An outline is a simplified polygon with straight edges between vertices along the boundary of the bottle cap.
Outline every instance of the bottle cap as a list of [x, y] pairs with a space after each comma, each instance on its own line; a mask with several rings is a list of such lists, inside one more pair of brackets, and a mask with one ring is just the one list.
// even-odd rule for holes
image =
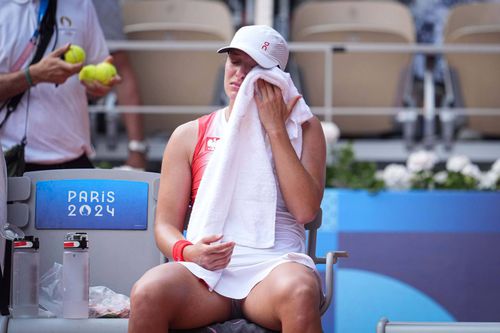
[[22, 238], [16, 238], [13, 242], [14, 249], [19, 249], [28, 248], [35, 249], [39, 249], [39, 238], [35, 238], [34, 236], [26, 236]]
[[64, 246], [65, 250], [67, 248], [71, 248], [88, 249], [88, 237], [87, 233], [75, 232], [77, 233], [67, 233], [65, 237]]

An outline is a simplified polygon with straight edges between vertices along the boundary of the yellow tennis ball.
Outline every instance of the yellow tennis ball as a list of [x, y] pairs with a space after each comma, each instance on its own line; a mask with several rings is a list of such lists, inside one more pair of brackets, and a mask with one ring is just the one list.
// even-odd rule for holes
[[115, 66], [113, 64], [106, 62], [102, 62], [97, 65], [96, 66], [96, 79], [100, 82], [105, 85], [108, 85], [113, 77], [117, 75], [117, 71]]
[[85, 56], [85, 51], [80, 46], [76, 45], [71, 45], [69, 49], [65, 52], [64, 56], [64, 60], [69, 63], [75, 64], [77, 63], [81, 63], [85, 62], [86, 54]]
[[96, 80], [96, 65], [87, 65], [83, 67], [79, 73], [79, 80], [82, 81], [91, 81]]

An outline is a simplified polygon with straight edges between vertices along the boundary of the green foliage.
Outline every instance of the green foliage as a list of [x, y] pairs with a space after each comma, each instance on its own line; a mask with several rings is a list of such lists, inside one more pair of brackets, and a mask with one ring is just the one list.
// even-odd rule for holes
[[431, 189], [435, 187], [434, 179], [433, 175], [434, 176], [433, 172], [429, 171], [422, 171], [413, 175], [412, 179], [411, 180], [412, 185], [412, 189], [416, 189], [420, 190]]
[[[401, 164], [390, 164], [379, 174], [375, 163], [356, 161], [351, 143], [334, 151], [333, 162], [327, 168], [327, 175], [326, 186], [338, 188], [363, 189], [374, 192], [384, 189], [397, 190], [477, 190], [496, 191], [500, 190], [500, 158], [495, 162], [489, 171], [483, 172], [463, 155], [452, 156], [448, 161], [447, 169], [439, 171], [435, 169], [434, 154], [420, 151], [410, 154], [406, 166]], [[448, 169], [455, 169], [460, 171], [452, 171]]]
[[113, 168], [113, 166], [110, 162], [106, 161], [95, 162], [94, 164], [96, 168], [105, 169], [109, 169]]
[[464, 175], [459, 172], [448, 172], [447, 178], [445, 182], [441, 184], [435, 184], [437, 189], [460, 190], [473, 190], [477, 189], [478, 181], [472, 177]]
[[335, 161], [333, 165], [327, 167], [326, 179], [326, 186], [338, 188], [366, 189], [372, 191], [377, 191], [383, 189], [384, 183], [380, 180], [376, 179], [375, 175], [377, 170], [376, 163], [356, 161], [351, 143], [339, 149], [335, 157]]

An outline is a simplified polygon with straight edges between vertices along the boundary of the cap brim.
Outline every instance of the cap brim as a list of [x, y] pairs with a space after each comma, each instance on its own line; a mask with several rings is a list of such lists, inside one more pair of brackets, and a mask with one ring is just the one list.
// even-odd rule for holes
[[227, 46], [225, 47], [223, 47], [217, 50], [217, 53], [226, 53], [230, 51], [232, 48], [233, 50], [233, 47]]
[[236, 49], [244, 52], [247, 54], [262, 67], [266, 69], [269, 69], [279, 65], [280, 64], [276, 61], [272, 60], [260, 53], [256, 50], [249, 48], [244, 45], [239, 45], [235, 44], [220, 48], [217, 52], [220, 53], [226, 53], [233, 49]]

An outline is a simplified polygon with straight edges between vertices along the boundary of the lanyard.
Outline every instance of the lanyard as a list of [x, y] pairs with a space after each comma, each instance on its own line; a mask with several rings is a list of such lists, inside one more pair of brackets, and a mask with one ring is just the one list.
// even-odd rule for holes
[[19, 70], [26, 61], [27, 59], [32, 53], [36, 45], [40, 32], [41, 23], [46, 13], [48, 6], [49, 0], [41, 0], [37, 19], [37, 26], [32, 36], [28, 42], [26, 46], [16, 62], [11, 66], [10, 71], [15, 72]]
[[46, 12], [48, 7], [49, 0], [41, 0], [40, 5], [39, 11], [38, 12], [37, 27], [31, 39], [35, 41], [36, 41], [39, 35], [41, 23]]

